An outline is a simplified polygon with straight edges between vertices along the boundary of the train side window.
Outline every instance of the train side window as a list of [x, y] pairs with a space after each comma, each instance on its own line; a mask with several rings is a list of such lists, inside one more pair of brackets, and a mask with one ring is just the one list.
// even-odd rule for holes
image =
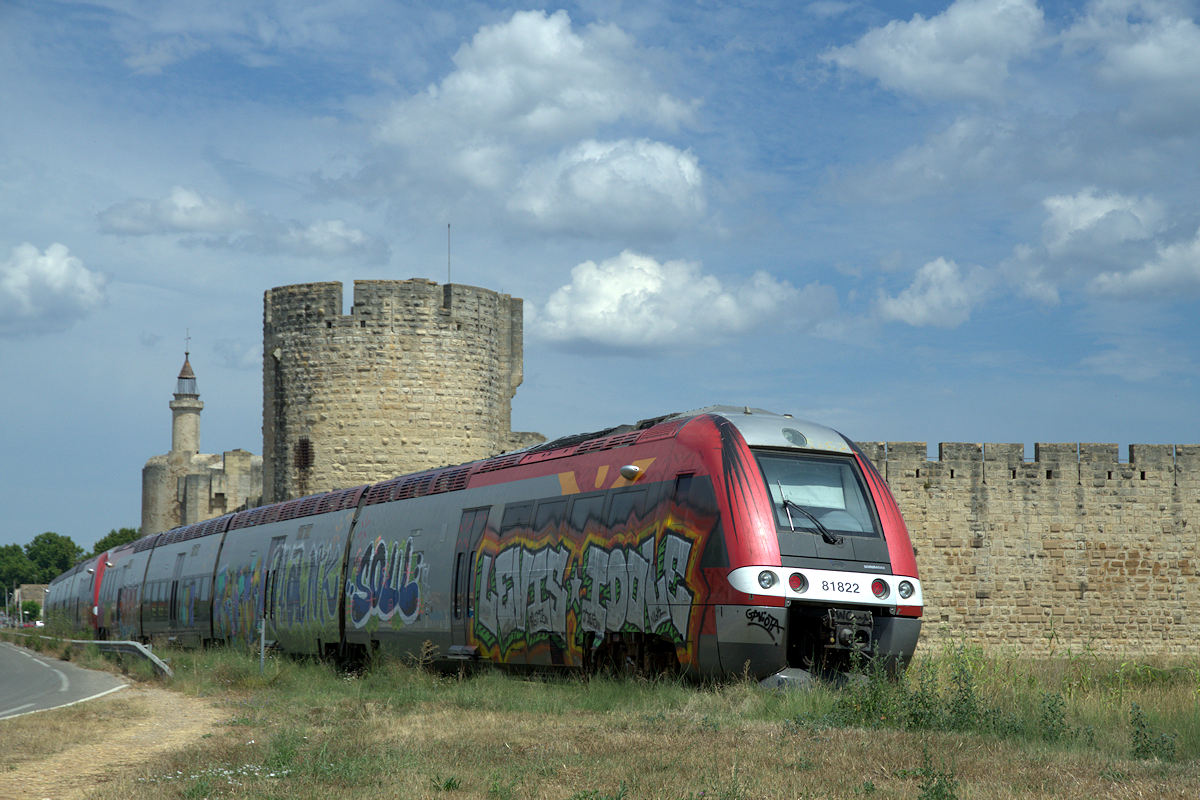
[[554, 500], [541, 501], [537, 504], [533, 528], [534, 532], [540, 532], [550, 528], [557, 529], [565, 519], [567, 503], [567, 499], [556, 499]]
[[486, 526], [491, 507], [487, 506], [475, 509], [465, 510], [460, 521], [459, 540], [460, 547], [465, 547], [476, 541]]
[[533, 506], [532, 502], [507, 505], [501, 521], [500, 534], [502, 536], [517, 528], [527, 528], [531, 521]]
[[645, 513], [646, 490], [642, 488], [627, 490], [617, 490], [613, 494], [608, 516], [608, 527], [614, 527], [627, 524], [634, 518], [641, 519]]
[[603, 493], [575, 497], [572, 501], [569, 516], [570, 530], [582, 533], [587, 529], [589, 522], [600, 522], [603, 518], [603, 511], [605, 496]]

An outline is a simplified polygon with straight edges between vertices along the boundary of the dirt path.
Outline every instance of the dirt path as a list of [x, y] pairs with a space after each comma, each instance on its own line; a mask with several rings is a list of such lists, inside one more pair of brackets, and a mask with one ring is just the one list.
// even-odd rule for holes
[[0, 797], [4, 800], [44, 800], [80, 800], [101, 785], [125, 774], [151, 757], [184, 748], [211, 732], [230, 714], [204, 700], [157, 688], [132, 687], [90, 702], [89, 709], [106, 704], [114, 709], [114, 719], [104, 724], [102, 733], [85, 741], [71, 744], [45, 757], [20, 763], [13, 769], [0, 772]]

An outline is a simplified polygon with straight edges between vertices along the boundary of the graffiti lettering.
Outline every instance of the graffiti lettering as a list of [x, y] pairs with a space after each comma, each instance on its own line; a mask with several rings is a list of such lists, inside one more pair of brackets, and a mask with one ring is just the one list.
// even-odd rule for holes
[[279, 593], [275, 599], [274, 617], [289, 626], [315, 624], [320, 625], [336, 619], [338, 598], [337, 590], [340, 580], [340, 551], [333, 543], [323, 542], [313, 546], [300, 543], [290, 548], [285, 557], [282, 548], [276, 559], [279, 578]]
[[776, 634], [782, 632], [782, 624], [772, 613], [753, 608], [747, 608], [746, 612], [747, 626], [755, 626], [764, 630], [771, 638], [772, 644], [777, 642]]
[[420, 612], [420, 581], [427, 568], [422, 553], [415, 551], [412, 537], [405, 542], [402, 549], [398, 541], [391, 542], [390, 546], [378, 537], [373, 544], [356, 558], [347, 593], [350, 603], [350, 619], [355, 627], [361, 628], [373, 617], [383, 621], [397, 621], [402, 624], [410, 624], [416, 620]]
[[477, 605], [472, 628], [475, 639], [489, 649], [496, 649], [501, 657], [520, 646], [530, 647], [545, 641], [562, 648], [578, 650], [589, 637], [609, 631], [657, 633], [679, 644], [685, 643], [694, 594], [686, 579], [693, 542], [669, 532], [656, 541], [652, 534], [636, 545], [615, 545], [608, 547], [591, 542], [577, 558], [567, 544], [533, 547], [518, 541], [495, 553], [482, 552], [476, 560], [474, 580]]

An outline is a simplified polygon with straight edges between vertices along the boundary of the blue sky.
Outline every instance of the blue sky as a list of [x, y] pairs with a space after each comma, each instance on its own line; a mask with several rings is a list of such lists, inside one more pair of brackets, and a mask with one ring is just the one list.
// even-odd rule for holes
[[514, 427], [554, 436], [715, 403], [748, 404], [808, 417], [869, 440], [1036, 442], [1194, 443], [1200, 440], [1200, 321], [1200, 29], [1195, 2], [980, 0], [945, 2], [584, 2], [555, 6], [391, 2], [8, 2], [0, 7], [0, 438], [5, 457], [0, 483], [0, 544], [54, 530], [87, 547], [111, 528], [139, 524], [141, 465], [170, 446], [170, 401], [187, 336], [203, 401], [201, 450], [261, 449], [261, 302], [265, 288], [308, 281], [422, 277], [446, 281], [446, 224], [452, 224], [452, 278], [526, 299], [525, 381], [513, 403]]

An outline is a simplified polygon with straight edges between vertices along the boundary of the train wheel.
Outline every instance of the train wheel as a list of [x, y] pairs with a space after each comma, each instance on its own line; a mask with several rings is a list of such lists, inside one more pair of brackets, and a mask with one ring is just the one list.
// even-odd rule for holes
[[626, 677], [635, 677], [650, 680], [678, 674], [680, 668], [674, 644], [660, 636], [637, 633], [609, 633], [597, 648], [585, 656], [585, 671], [589, 674], [596, 674]]

